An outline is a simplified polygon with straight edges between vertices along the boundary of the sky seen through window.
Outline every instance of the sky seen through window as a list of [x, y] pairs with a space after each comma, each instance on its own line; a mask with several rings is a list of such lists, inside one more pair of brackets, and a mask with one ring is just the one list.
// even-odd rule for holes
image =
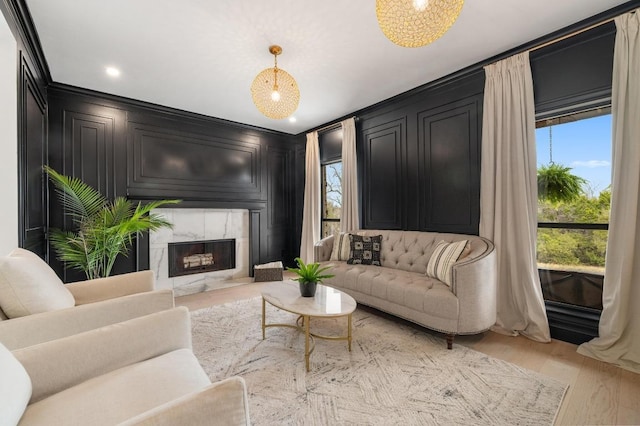
[[[589, 183], [589, 188], [584, 188], [589, 195], [596, 196], [602, 191], [608, 188], [611, 183], [611, 117], [610, 114], [552, 126], [552, 146], [553, 162], [572, 168], [572, 173], [586, 179]], [[537, 166], [549, 165], [549, 127], [536, 129], [537, 158]]]

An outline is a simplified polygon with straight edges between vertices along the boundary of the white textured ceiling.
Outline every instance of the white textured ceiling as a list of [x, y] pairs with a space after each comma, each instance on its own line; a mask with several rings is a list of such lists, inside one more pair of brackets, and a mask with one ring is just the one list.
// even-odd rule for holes
[[[466, 67], [625, 2], [620, 0], [467, 0], [458, 21], [442, 38], [428, 46], [413, 49], [396, 46], [385, 38], [377, 24], [374, 0], [82, 0], [27, 0], [54, 81], [270, 129], [296, 134], [328, 122]], [[301, 98], [294, 124], [286, 120], [271, 120], [261, 115], [253, 105], [249, 88], [255, 76], [262, 70], [273, 65], [273, 56], [267, 51], [270, 44], [281, 44], [283, 52], [278, 61], [279, 66], [294, 76], [300, 86]], [[117, 79], [107, 76], [104, 69], [109, 66], [118, 67], [122, 73]]]

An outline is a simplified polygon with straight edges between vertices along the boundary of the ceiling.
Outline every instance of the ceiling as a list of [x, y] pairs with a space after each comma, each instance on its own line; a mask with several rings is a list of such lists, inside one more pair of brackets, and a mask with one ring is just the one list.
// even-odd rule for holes
[[[451, 73], [626, 2], [622, 0], [466, 0], [460, 18], [442, 38], [423, 48], [402, 48], [388, 41], [377, 25], [374, 0], [179, 0], [27, 0], [51, 73], [53, 81], [136, 99], [188, 111], [293, 134], [316, 127]], [[265, 68], [273, 66], [273, 56], [267, 51], [270, 44], [279, 44], [284, 50], [277, 63], [297, 80], [301, 95], [295, 122], [268, 119], [260, 114], [253, 104], [249, 88], [255, 76]], [[104, 71], [109, 65], [121, 70], [120, 77], [109, 77]]]

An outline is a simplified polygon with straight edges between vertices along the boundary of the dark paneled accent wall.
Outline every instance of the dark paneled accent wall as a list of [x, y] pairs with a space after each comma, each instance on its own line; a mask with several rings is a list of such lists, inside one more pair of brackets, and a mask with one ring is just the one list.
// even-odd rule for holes
[[[49, 160], [52, 167], [64, 174], [79, 177], [109, 197], [124, 196], [141, 201], [157, 199], [177, 198], [184, 201], [177, 207], [245, 208], [250, 210], [251, 262], [256, 263], [278, 260], [290, 263], [298, 249], [294, 247], [295, 235], [291, 231], [294, 225], [294, 175], [296, 144], [292, 136], [245, 126], [66, 86], [55, 85], [49, 89]], [[120, 259], [113, 270], [117, 273], [148, 267], [148, 242], [144, 239], [139, 242], [128, 258]], [[64, 227], [64, 220], [57, 199], [51, 199], [51, 226]], [[63, 266], [53, 259], [51, 264], [69, 281], [82, 278], [72, 271], [63, 271]]]
[[389, 122], [379, 124], [363, 131], [363, 168], [362, 172], [363, 180], [362, 187], [364, 188], [363, 195], [364, 228], [395, 229], [402, 229], [406, 224], [406, 213], [405, 198], [407, 161], [406, 160], [406, 116]]
[[[59, 90], [49, 89], [50, 104], [49, 113], [49, 165], [57, 171], [66, 175], [77, 177], [97, 189], [109, 199], [127, 195], [126, 178], [126, 149], [125, 138], [126, 112], [118, 108], [86, 102]], [[49, 209], [50, 213], [49, 222], [50, 227], [63, 228], [72, 226], [69, 219], [65, 218], [53, 186], [49, 184], [51, 195]], [[75, 281], [84, 279], [84, 274], [71, 270], [65, 270], [64, 266], [56, 259], [53, 250], [49, 262], [66, 282]], [[137, 269], [136, 245], [133, 250], [133, 255], [119, 260], [114, 267], [114, 273], [121, 273]]]
[[482, 96], [484, 85], [484, 71], [477, 71], [459, 78], [415, 92], [396, 101], [368, 110], [359, 116], [358, 149], [363, 228], [402, 229], [477, 234], [479, 221], [479, 185]]
[[266, 259], [273, 260], [283, 260], [286, 264], [291, 264], [298, 250], [293, 247], [294, 242], [291, 228], [294, 224], [292, 212], [293, 205], [292, 200], [294, 182], [292, 182], [294, 162], [293, 164], [294, 151], [289, 148], [285, 149], [271, 146], [267, 148], [267, 186], [268, 190], [267, 205], [267, 237], [265, 249]]
[[17, 42], [16, 71], [18, 90], [17, 118], [18, 122], [18, 158], [6, 161], [18, 161], [18, 203], [19, 207], [18, 218], [18, 239], [19, 245], [32, 251], [46, 259], [47, 255], [46, 233], [47, 217], [47, 193], [42, 170], [47, 158], [47, 99], [46, 86], [51, 77], [43, 57], [33, 24], [23, 1], [13, 0], [0, 0], [0, 11], [4, 16]]
[[423, 111], [418, 114], [418, 147], [420, 195], [420, 229], [436, 229], [440, 231], [474, 234], [478, 232], [480, 153], [480, 114], [482, 98], [479, 94], [444, 106]]
[[19, 222], [20, 229], [19, 244], [24, 247], [46, 258], [46, 244], [45, 235], [47, 219], [46, 194], [42, 168], [46, 163], [47, 149], [47, 108], [46, 99], [39, 88], [28, 60], [21, 52], [20, 57], [21, 77], [18, 99], [21, 106], [19, 113], [19, 204], [24, 207]]
[[[120, 138], [124, 133], [125, 115], [123, 111], [114, 108], [102, 107], [84, 111], [74, 110], [73, 105], [66, 105], [61, 109], [57, 108], [51, 110], [52, 124], [62, 124], [62, 134], [57, 131], [53, 133], [68, 142], [62, 158], [65, 172], [80, 178], [109, 198], [126, 195], [125, 176], [118, 176], [118, 170], [125, 166], [124, 152], [116, 146]], [[52, 154], [57, 151], [52, 150]]]
[[159, 197], [178, 197], [193, 200], [208, 200], [212, 199], [265, 201], [266, 195], [261, 173], [262, 165], [259, 161], [263, 154], [260, 136], [239, 133], [235, 134], [196, 126], [190, 129], [175, 128], [172, 122], [168, 122], [161, 117], [142, 116], [138, 114], [128, 119], [129, 157], [128, 189], [131, 196], [148, 197], [152, 195]]

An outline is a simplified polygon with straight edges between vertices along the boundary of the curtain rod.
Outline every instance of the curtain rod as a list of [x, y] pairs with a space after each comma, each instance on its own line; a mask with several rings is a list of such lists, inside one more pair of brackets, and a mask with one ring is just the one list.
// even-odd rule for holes
[[[598, 27], [614, 21], [616, 17], [608, 18], [581, 29], [552, 40], [542, 43], [527, 50], [530, 52], [532, 52], [556, 43]], [[617, 16], [622, 16], [625, 13], [635, 14], [639, 9], [635, 9], [628, 12], [625, 12]]]
[[564, 40], [580, 34], [595, 28], [599, 27], [608, 23], [614, 21], [615, 17], [609, 18], [581, 29], [552, 40], [542, 43], [527, 50], [530, 52], [532, 52], [551, 45]]
[[[621, 16], [626, 13], [635, 14], [638, 9], [633, 9], [633, 10], [625, 12], [615, 16], [607, 18], [583, 28], [564, 35], [559, 37], [539, 44], [531, 48], [522, 50], [521, 52], [527, 51], [528, 52], [533, 52], [540, 49], [554, 44], [569, 38], [601, 26], [614, 21], [616, 17]], [[482, 66], [492, 65], [496, 63], [505, 58], [503, 58], [493, 61]]]
[[341, 120], [322, 127], [311, 131], [314, 131], [319, 132], [330, 129], [331, 128], [339, 126], [341, 123], [341, 121], [343, 121], [349, 118], [354, 118], [355, 121], [358, 121], [358, 117], [356, 116], [351, 116], [353, 117], [348, 117]]

